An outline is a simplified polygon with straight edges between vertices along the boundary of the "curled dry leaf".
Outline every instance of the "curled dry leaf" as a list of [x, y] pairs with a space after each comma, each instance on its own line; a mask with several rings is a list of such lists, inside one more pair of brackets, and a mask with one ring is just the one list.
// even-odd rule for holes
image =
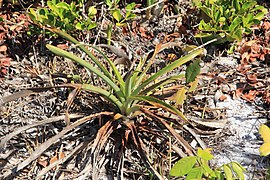
[[247, 75], [246, 77], [248, 82], [252, 84], [256, 84], [258, 82], [257, 77], [257, 75], [255, 74], [250, 74], [252, 75]]

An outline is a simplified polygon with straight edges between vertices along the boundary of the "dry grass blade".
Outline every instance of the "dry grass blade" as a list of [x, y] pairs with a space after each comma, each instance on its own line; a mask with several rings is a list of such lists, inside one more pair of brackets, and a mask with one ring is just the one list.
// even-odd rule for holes
[[36, 178], [37, 179], [41, 179], [42, 177], [43, 176], [49, 171], [56, 166], [60, 164], [62, 164], [72, 157], [73, 155], [77, 154], [80, 150], [85, 148], [92, 140], [93, 138], [87, 140], [82, 143], [81, 143], [77, 146], [75, 148], [72, 152], [65, 157], [54, 162], [45, 168], [42, 169], [38, 174]]
[[131, 123], [126, 123], [127, 127], [128, 126], [132, 133], [132, 138], [142, 159], [146, 165], [149, 170], [159, 179], [164, 179], [155, 169], [150, 163], [149, 160], [142, 147], [143, 145], [143, 144], [139, 137], [135, 126], [133, 122], [129, 122]]
[[70, 125], [66, 127], [60, 132], [56, 135], [49, 139], [38, 147], [33, 153], [33, 154], [17, 166], [16, 170], [17, 172], [24, 168], [30, 163], [37, 158], [49, 147], [68, 132], [75, 128], [76, 127], [82, 124], [95, 117], [97, 117], [103, 115], [113, 115], [113, 113], [111, 112], [99, 112], [101, 113], [92, 114], [94, 115], [87, 116], [78, 120]]
[[188, 144], [188, 142], [181, 137], [168, 123], [167, 124], [165, 120], [153, 114], [153, 113], [146, 109], [141, 107], [141, 111], [160, 121], [169, 131], [179, 142], [184, 148], [185, 150], [188, 154], [188, 155], [192, 156], [194, 155], [193, 152], [194, 151], [192, 147]]
[[203, 149], [207, 148], [206, 147], [205, 143], [200, 139], [199, 135], [198, 135], [190, 128], [186, 125], [182, 126], [185, 128], [183, 129], [186, 129], [190, 134], [194, 136], [194, 137], [202, 148]]
[[[33, 123], [33, 124], [28, 125], [18, 128], [11, 133], [2, 138], [0, 143], [0, 147], [3, 147], [7, 141], [8, 141], [15, 136], [24, 131], [31, 128], [42, 125], [48, 124], [50, 123], [59, 121], [64, 120], [65, 116], [63, 115], [64, 116], [53, 117], [48, 119]], [[79, 118], [83, 117], [83, 115], [75, 114], [70, 114], [70, 118], [72, 119]]]

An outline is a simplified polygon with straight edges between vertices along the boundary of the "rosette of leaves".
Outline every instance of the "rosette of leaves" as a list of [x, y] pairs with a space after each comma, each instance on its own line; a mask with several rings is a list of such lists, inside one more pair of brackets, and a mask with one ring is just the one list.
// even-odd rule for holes
[[215, 38], [219, 38], [219, 43], [222, 43], [226, 41], [230, 41], [231, 42], [235, 40], [240, 42], [243, 36], [243, 35], [252, 33], [252, 27], [259, 24], [261, 19], [263, 19], [264, 15], [268, 12], [267, 9], [260, 5], [257, 5], [257, 2], [254, 0], [207, 0], [203, 1], [197, 0], [193, 0], [194, 5], [201, 10], [203, 19], [200, 21], [199, 28], [202, 32], [196, 35], [197, 38], [202, 38], [204, 42]]
[[[162, 46], [158, 45], [150, 59], [141, 59], [135, 70], [131, 70], [124, 78], [117, 69], [115, 64], [96, 47], [90, 47], [103, 56], [110, 68], [109, 70], [85, 45], [81, 44], [74, 38], [65, 32], [55, 28], [50, 28], [51, 31], [63, 37], [74, 44], [89, 56], [92, 61], [91, 63], [71, 53], [52, 45], [45, 46], [55, 54], [69, 59], [82, 66], [104, 81], [108, 86], [102, 87], [88, 83], [77, 84], [73, 83], [69, 84], [63, 84], [58, 87], [71, 87], [75, 89], [70, 93], [67, 101], [69, 105], [79, 91], [91, 94], [97, 94], [103, 97], [104, 103], [110, 104], [113, 108], [103, 110], [99, 113], [84, 117], [72, 123], [68, 123], [66, 127], [60, 132], [43, 143], [25, 160], [16, 167], [14, 171], [19, 171], [25, 167], [31, 162], [36, 159], [55, 142], [73, 129], [99, 116], [103, 117], [99, 128], [95, 134], [94, 139], [87, 141], [85, 147], [91, 144], [91, 152], [93, 156], [93, 164], [97, 162], [97, 157], [104, 148], [109, 139], [116, 136], [115, 143], [117, 151], [113, 156], [117, 157], [116, 167], [120, 169], [116, 173], [120, 177], [124, 161], [118, 160], [123, 158], [125, 154], [125, 150], [132, 147], [139, 153], [140, 157], [149, 171], [160, 179], [164, 178], [152, 165], [150, 161], [149, 156], [144, 147], [148, 145], [144, 143], [142, 134], [151, 134], [163, 139], [168, 142], [168, 136], [172, 136], [183, 147], [176, 150], [185, 157], [185, 153], [189, 155], [194, 155], [194, 150], [189, 144], [173, 127], [181, 127], [184, 123], [188, 123], [188, 119], [184, 115], [178, 108], [162, 100], [153, 94], [161, 86], [171, 85], [180, 79], [186, 78], [188, 83], [194, 81], [199, 72], [199, 64], [197, 60], [189, 66], [186, 74], [168, 75], [168, 73], [177, 68], [192, 60], [203, 53], [204, 49], [201, 48], [195, 49], [186, 55], [172, 62], [157, 72], [149, 74], [149, 70], [153, 63], [156, 54], [160, 52]], [[6, 137], [1, 140], [0, 147], [13, 136], [20, 131], [15, 131], [12, 135]], [[38, 177], [43, 175], [54, 166], [50, 164], [50, 167], [40, 173]], [[157, 113], [158, 109], [161, 113], [168, 112], [169, 116], [162, 116]], [[58, 163], [66, 162], [67, 158], [64, 160], [59, 159]], [[138, 115], [144, 120], [139, 121]], [[96, 163], [92, 167], [97, 167]], [[166, 143], [163, 144], [167, 147]]]

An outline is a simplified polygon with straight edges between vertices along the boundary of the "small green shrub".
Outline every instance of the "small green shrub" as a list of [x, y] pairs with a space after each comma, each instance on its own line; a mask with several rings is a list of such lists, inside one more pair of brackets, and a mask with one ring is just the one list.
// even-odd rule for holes
[[263, 19], [264, 15], [267, 13], [267, 9], [262, 6], [258, 5], [255, 0], [207, 0], [203, 1], [197, 0], [193, 0], [193, 2], [197, 8], [199, 8], [206, 17], [200, 21], [199, 28], [203, 32], [196, 35], [196, 37], [200, 38], [204, 38], [207, 40], [219, 37], [224, 41], [220, 41], [221, 43], [225, 41], [229, 41], [231, 42], [235, 40], [240, 42], [243, 36], [243, 35], [252, 33], [252, 27], [259, 24], [261, 19]]
[[47, 4], [48, 8], [37, 8], [39, 9], [35, 10], [32, 8], [29, 9], [29, 13], [28, 13], [31, 19], [37, 24], [39, 24], [45, 26], [56, 27], [66, 31], [81, 30], [87, 29], [89, 30], [95, 28], [97, 25], [95, 21], [93, 21], [93, 19], [97, 13], [97, 9], [93, 6], [89, 7], [88, 12], [87, 18], [85, 18], [80, 10], [83, 2], [79, 2], [77, 5], [74, 1], [69, 4], [65, 2], [63, 2], [59, 0], [50, 0], [52, 1], [47, 1]]
[[220, 167], [216, 169], [211, 169], [208, 164], [210, 160], [214, 158], [215, 157], [211, 154], [210, 149], [206, 149], [202, 150], [200, 147], [197, 152], [197, 156], [189, 156], [181, 159], [177, 162], [175, 164], [172, 168], [170, 172], [171, 177], [172, 176], [186, 176], [186, 180], [190, 180], [206, 178], [212, 180], [222, 180], [225, 178], [228, 180], [237, 179], [244, 180], [244, 174], [245, 170], [240, 164], [236, 162], [232, 162], [227, 164], [225, 164]]
[[108, 6], [113, 17], [117, 22], [116, 25], [119, 26], [124, 26], [128, 20], [134, 19], [136, 16], [136, 14], [132, 13], [132, 9], [133, 11], [137, 3], [134, 2], [126, 5], [125, 10], [125, 15], [123, 15], [122, 16], [121, 11], [117, 6], [119, 2], [119, 0], [114, 1], [108, 0], [105, 1], [105, 2]]

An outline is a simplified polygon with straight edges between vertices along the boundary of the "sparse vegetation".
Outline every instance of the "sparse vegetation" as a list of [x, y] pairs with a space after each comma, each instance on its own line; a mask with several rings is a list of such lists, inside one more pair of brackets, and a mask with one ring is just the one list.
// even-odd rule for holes
[[[199, 179], [238, 179], [242, 180], [251, 173], [257, 173], [254, 177], [267, 176], [268, 171], [251, 172], [250, 167], [257, 168], [232, 159], [216, 166], [215, 155], [222, 151], [232, 150], [222, 143], [227, 137], [238, 136], [225, 129], [228, 119], [224, 109], [218, 106], [219, 102], [239, 97], [252, 104], [262, 104], [260, 114], [265, 117], [270, 104], [269, 77], [269, 42], [270, 18], [265, 18], [269, 10], [269, 4], [260, 4], [253, 0], [208, 0], [202, 1], [194, 0], [185, 2], [173, 1], [128, 1], [114, 0], [94, 1], [72, 0], [27, 1], [0, 2], [0, 77], [0, 178], [13, 179], [34, 178], [97, 179], [101, 177], [124, 179], [167, 179], [184, 178], [188, 180]], [[254, 146], [258, 152], [257, 157], [270, 155], [269, 137], [270, 130], [265, 124], [258, 129], [264, 142], [260, 148]], [[227, 52], [238, 54], [237, 66], [227, 65], [224, 60], [221, 67], [216, 56], [221, 56], [229, 41], [233, 46]], [[248, 135], [239, 139], [251, 138], [258, 145], [258, 140], [250, 131]], [[189, 19], [199, 14], [197, 10], [201, 10], [200, 17]], [[210, 41], [216, 38], [216, 45]], [[204, 56], [210, 57], [210, 63]], [[42, 93], [47, 93], [42, 97], [38, 95]]]

